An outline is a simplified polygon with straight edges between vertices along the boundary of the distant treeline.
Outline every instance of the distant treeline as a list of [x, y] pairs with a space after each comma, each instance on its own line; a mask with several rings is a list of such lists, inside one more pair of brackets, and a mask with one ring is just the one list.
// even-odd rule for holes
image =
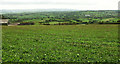
[[8, 14], [4, 14], [1, 16], [3, 20], [4, 19], [11, 19], [8, 21], [12, 23], [19, 22], [23, 22], [27, 20], [39, 19], [40, 21], [38, 22], [41, 22], [45, 24], [48, 24], [50, 22], [54, 22], [52, 21], [57, 22], [67, 22], [75, 24], [85, 23], [90, 24], [97, 23], [101, 23], [101, 24], [103, 23], [110, 22], [114, 23], [112, 22], [118, 22], [118, 11], [116, 10], [109, 10], [103, 11], [105, 10], [102, 10], [98, 11], [68, 11], [54, 12], [43, 12], [29, 13], [18, 13]]

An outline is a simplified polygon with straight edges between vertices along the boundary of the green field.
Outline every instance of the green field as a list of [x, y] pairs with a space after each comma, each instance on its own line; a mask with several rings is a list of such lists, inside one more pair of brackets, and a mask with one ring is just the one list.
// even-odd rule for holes
[[[107, 23], [105, 22], [110, 23], [111, 23], [115, 22], [113, 23], [119, 22], [120, 19], [118, 18], [119, 10], [97, 10], [99, 11], [95, 10], [94, 11], [90, 10], [92, 11], [60, 11], [56, 12], [58, 11], [54, 12], [56, 11], [52, 12], [53, 11], [49, 12], [51, 11], [47, 12], [39, 12], [29, 13], [31, 12], [27, 13], [23, 12], [25, 13], [10, 13], [2, 14], [2, 16], [0, 18], [5, 19], [9, 19], [9, 23], [27, 23], [32, 22], [36, 24], [34, 25], [44, 24], [42, 25], [47, 24], [57, 24], [61, 22], [64, 23], [64, 22], [71, 23], [76, 24], [74, 23], [79, 24], [81, 24], [85, 22], [87, 22], [89, 24], [98, 24], [102, 22], [103, 23]], [[41, 24], [39, 23], [42, 22]]]
[[118, 40], [118, 25], [94, 25], [90, 24], [92, 25], [62, 25], [58, 26], [52, 25], [47, 26], [45, 25], [36, 25], [30, 26], [32, 25], [26, 26], [2, 26], [2, 55], [2, 61], [5, 62], [11, 61], [12, 62], [116, 62], [120, 61], [120, 59], [118, 56], [119, 52], [118, 51], [118, 44], [119, 46]]

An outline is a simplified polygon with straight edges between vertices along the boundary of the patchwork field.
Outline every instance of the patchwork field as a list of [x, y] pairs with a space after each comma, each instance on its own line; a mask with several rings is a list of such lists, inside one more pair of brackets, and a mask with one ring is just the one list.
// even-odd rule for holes
[[92, 25], [59, 25], [61, 26], [55, 25], [48, 25], [50, 26], [42, 25], [24, 26], [2, 26], [2, 61], [5, 62], [11, 61], [12, 62], [116, 62], [120, 61], [120, 59], [118, 56], [119, 52], [118, 51], [118, 29], [118, 25], [94, 25], [90, 24]]

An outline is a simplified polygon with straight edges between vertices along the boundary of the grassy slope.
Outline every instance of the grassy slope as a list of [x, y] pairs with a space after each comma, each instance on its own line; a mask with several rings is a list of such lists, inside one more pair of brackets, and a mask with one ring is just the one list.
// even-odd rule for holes
[[[108, 18], [104, 19], [101, 19], [103, 20], [97, 19], [92, 19], [91, 21], [94, 20], [105, 21], [103, 22], [109, 21], [113, 21], [117, 22], [119, 20], [116, 18]], [[40, 22], [44, 22], [45, 20], [38, 19], [34, 19], [32, 20], [25, 20], [22, 22], [33, 22], [37, 23]], [[89, 20], [85, 18], [80, 18], [80, 20], [82, 20], [84, 22], [89, 22], [91, 20]], [[52, 21], [52, 22], [49, 23], [51, 24], [55, 24], [59, 22]], [[66, 21], [65, 20], [65, 22], [66, 22]]]
[[[0, 64], [1, 64], [2, 60], [2, 31], [0, 31]], [[1, 28], [3, 27], [1, 26], [0, 25], [0, 30], [3, 30]]]
[[0, 50], [0, 64], [2, 61], [2, 50]]
[[37, 62], [58, 62], [63, 61], [74, 62], [72, 61], [81, 62], [93, 62], [98, 61], [105, 62], [103, 61], [113, 62], [117, 62], [119, 58], [118, 57], [118, 42], [118, 26], [116, 25], [78, 25], [74, 25], [52, 26], [46, 26], [43, 25], [39, 26], [3, 26], [3, 34], [2, 32], [3, 40], [3, 62], [11, 61], [18, 62], [20, 61], [21, 62], [25, 61], [30, 62], [30, 61]]

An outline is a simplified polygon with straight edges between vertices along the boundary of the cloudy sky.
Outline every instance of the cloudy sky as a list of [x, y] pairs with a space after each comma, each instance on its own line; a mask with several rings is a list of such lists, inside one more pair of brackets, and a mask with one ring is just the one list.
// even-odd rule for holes
[[86, 10], [117, 10], [118, 8], [118, 3], [120, 0], [0, 0], [0, 9], [71, 9]]

